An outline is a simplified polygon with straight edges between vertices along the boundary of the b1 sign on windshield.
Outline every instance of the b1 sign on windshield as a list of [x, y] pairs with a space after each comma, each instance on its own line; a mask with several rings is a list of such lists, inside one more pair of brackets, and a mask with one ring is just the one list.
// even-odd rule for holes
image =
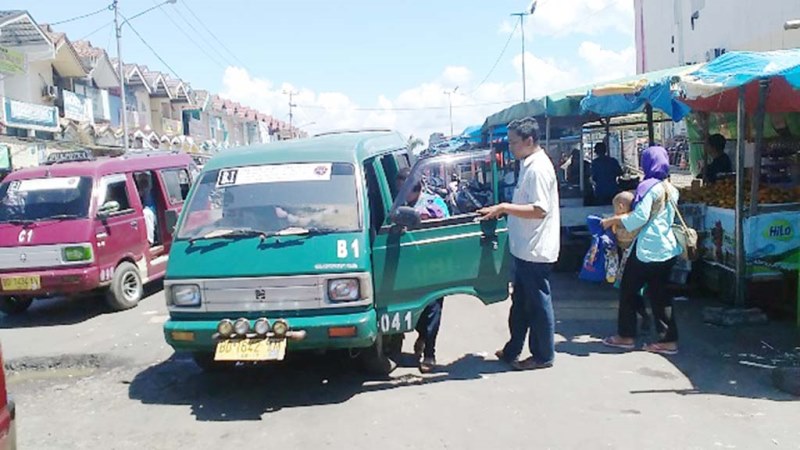
[[80, 179], [79, 177], [67, 177], [65, 178], [51, 178], [39, 179], [19, 180], [10, 182], [9, 187], [9, 191], [14, 192], [27, 192], [64, 189], [77, 189]]
[[331, 177], [331, 163], [313, 163], [311, 164], [296, 164], [253, 166], [227, 169], [220, 170], [217, 180], [217, 187], [221, 187], [254, 184], [305, 181], [329, 181]]

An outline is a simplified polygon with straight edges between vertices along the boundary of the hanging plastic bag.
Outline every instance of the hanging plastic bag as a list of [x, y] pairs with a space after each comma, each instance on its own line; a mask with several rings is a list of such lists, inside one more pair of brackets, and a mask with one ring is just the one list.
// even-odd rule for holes
[[581, 271], [579, 275], [579, 279], [593, 282], [603, 282], [606, 278], [606, 248], [602, 238], [605, 234], [600, 222], [602, 218], [595, 216], [589, 216], [587, 219], [587, 226], [591, 236], [591, 241], [590, 246], [584, 258]]

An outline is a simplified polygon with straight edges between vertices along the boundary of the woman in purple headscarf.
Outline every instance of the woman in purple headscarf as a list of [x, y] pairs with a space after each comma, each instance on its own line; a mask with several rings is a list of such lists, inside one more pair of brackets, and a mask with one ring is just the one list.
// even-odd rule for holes
[[620, 302], [618, 316], [618, 330], [616, 335], [604, 339], [603, 343], [608, 346], [629, 350], [634, 348], [636, 335], [636, 313], [637, 297], [642, 288], [646, 285], [660, 333], [658, 342], [645, 345], [644, 350], [665, 354], [677, 354], [678, 334], [671, 297], [666, 290], [670, 272], [681, 250], [671, 229], [675, 215], [674, 203], [668, 200], [667, 195], [676, 205], [680, 194], [667, 180], [669, 176], [669, 160], [667, 151], [663, 147], [653, 146], [642, 152], [641, 165], [645, 176], [643, 181], [638, 185], [630, 213], [602, 220], [603, 227], [622, 226], [628, 231], [638, 233], [623, 273], [620, 288]]

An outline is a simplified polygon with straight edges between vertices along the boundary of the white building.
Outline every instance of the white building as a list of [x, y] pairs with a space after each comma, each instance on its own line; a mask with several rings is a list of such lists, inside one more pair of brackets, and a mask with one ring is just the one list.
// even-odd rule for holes
[[800, 30], [784, 30], [786, 21], [800, 19], [800, 0], [634, 0], [637, 56], [637, 72], [641, 73], [689, 64], [707, 62], [725, 52], [735, 50], [765, 51], [800, 47]]

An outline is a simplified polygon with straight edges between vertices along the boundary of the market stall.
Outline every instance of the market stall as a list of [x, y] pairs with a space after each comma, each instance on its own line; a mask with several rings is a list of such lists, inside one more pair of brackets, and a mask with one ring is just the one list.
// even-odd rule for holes
[[[694, 121], [700, 128], [703, 141], [711, 134], [720, 132], [735, 140], [734, 174], [711, 185], [701, 187], [697, 185], [683, 193], [684, 209], [695, 217], [695, 227], [705, 232], [703, 259], [713, 268], [724, 272], [718, 279], [725, 279], [724, 271], [732, 272], [735, 280], [733, 296], [737, 305], [756, 300], [770, 308], [784, 310], [793, 303], [800, 325], [800, 300], [797, 277], [800, 257], [800, 49], [769, 52], [731, 52], [683, 76], [680, 83], [684, 97], [683, 101], [692, 108]], [[770, 283], [772, 288], [764, 289], [762, 283]], [[735, 126], [730, 125], [735, 116]]]
[[[496, 128], [507, 126], [509, 122], [526, 117], [535, 117], [544, 127], [544, 146], [552, 160], [558, 164], [560, 154], [554, 154], [551, 142], [560, 142], [564, 137], [581, 136], [587, 125], [596, 122], [605, 130], [606, 140], [610, 136], [613, 118], [646, 112], [645, 124], [649, 125], [651, 143], [653, 139], [654, 111], [660, 111], [671, 120], [679, 120], [688, 112], [688, 108], [677, 100], [672, 89], [678, 76], [692, 68], [680, 68], [632, 76], [617, 80], [574, 88], [512, 106], [487, 117], [482, 131], [490, 140]], [[599, 215], [611, 213], [610, 205], [592, 206], [585, 201], [590, 188], [587, 184], [588, 175], [585, 171], [585, 164], [580, 164], [579, 191], [576, 196], [569, 192], [562, 192], [562, 227], [584, 227], [587, 215]], [[585, 147], [582, 143], [575, 146], [580, 152], [579, 161], [586, 161]]]

